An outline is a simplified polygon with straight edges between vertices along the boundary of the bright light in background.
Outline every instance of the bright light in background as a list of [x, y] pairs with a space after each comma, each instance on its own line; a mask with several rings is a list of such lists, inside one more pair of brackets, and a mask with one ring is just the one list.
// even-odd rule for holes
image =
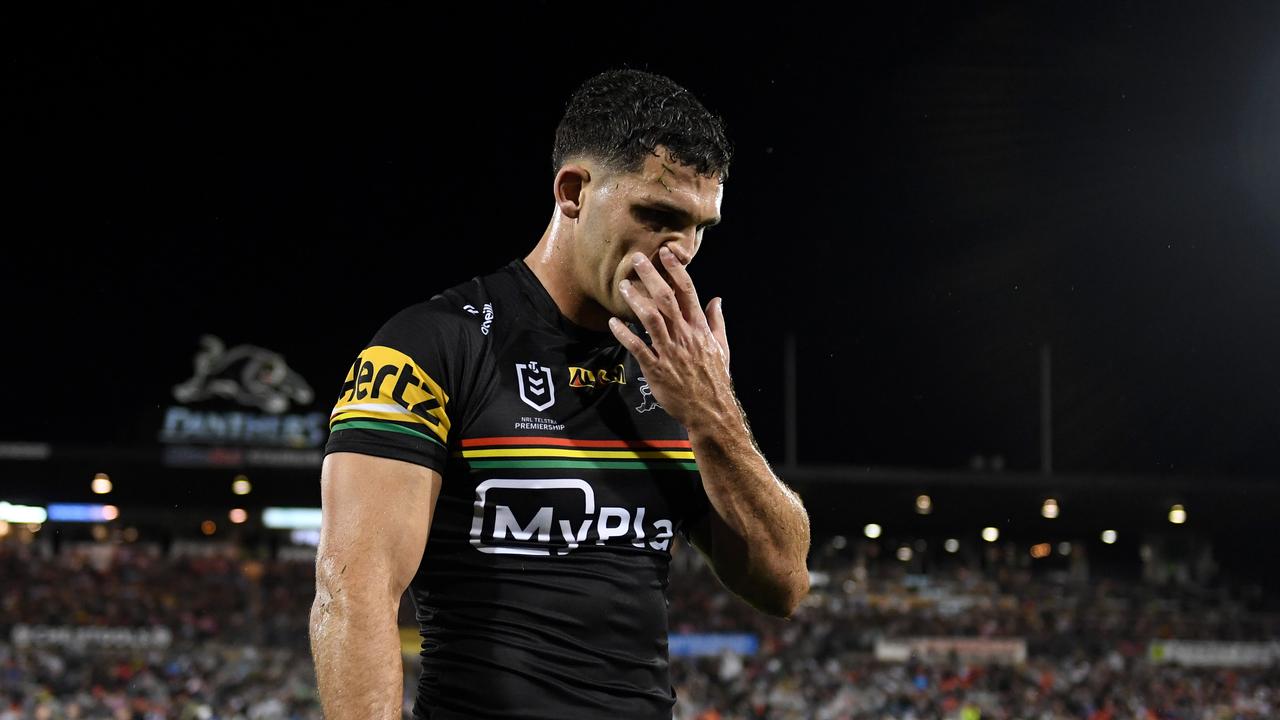
[[833, 538], [831, 542], [834, 549], [839, 550], [844, 549], [847, 544], [847, 539], [842, 535], [838, 535]]
[[1176, 504], [1171, 507], [1168, 516], [1169, 522], [1175, 524], [1184, 524], [1187, 519], [1187, 512], [1181, 504]]
[[959, 541], [954, 538], [950, 538], [945, 541], [944, 546], [945, 551], [949, 553], [954, 553], [958, 552], [959, 546]]
[[246, 495], [250, 493], [252, 489], [251, 484], [246, 476], [242, 474], [237, 476], [232, 484], [232, 492], [237, 495]]
[[55, 522], [98, 522], [111, 520], [115, 517], [107, 517], [109, 507], [118, 517], [118, 509], [113, 506], [94, 504], [64, 503], [51, 503], [48, 507], [48, 520]]
[[207, 520], [201, 523], [201, 530], [204, 535], [213, 535], [216, 531], [216, 524], [211, 520]]
[[105, 525], [97, 524], [92, 527], [91, 532], [94, 539], [99, 542], [103, 542], [108, 538], [109, 532]]
[[104, 520], [111, 521], [116, 520], [119, 516], [119, 510], [117, 506], [111, 505], [105, 505], [102, 509], [102, 516]]
[[113, 484], [106, 473], [97, 473], [94, 478], [91, 484], [91, 489], [94, 494], [107, 494], [111, 492], [113, 488]]
[[129, 543], [138, 541], [139, 533], [136, 527], [130, 527], [125, 529], [123, 536], [124, 540]]
[[26, 525], [28, 530], [32, 533], [38, 533], [42, 528], [42, 524], [38, 523], [30, 523]]
[[10, 526], [8, 521], [0, 520], [0, 538], [7, 536], [10, 532]]
[[247, 519], [248, 514], [243, 508], [233, 508], [229, 514], [229, 518], [233, 524], [243, 524]]
[[898, 548], [896, 555], [898, 559], [903, 562], [909, 562], [913, 556], [913, 549], [909, 546], [903, 545]]
[[933, 506], [931, 496], [924, 494], [920, 494], [915, 501], [915, 509], [918, 514], [926, 515], [931, 513]]
[[874, 539], [879, 538], [882, 532], [882, 528], [879, 524], [871, 523], [864, 526], [864, 533], [867, 538]]
[[1063, 541], [1058, 544], [1058, 553], [1063, 556], [1069, 556], [1072, 550], [1072, 546], [1070, 542]]
[[17, 524], [32, 523], [42, 523], [48, 520], [48, 513], [44, 507], [37, 506], [15, 505], [5, 502], [0, 502], [0, 520]]
[[1051, 553], [1051, 545], [1048, 543], [1038, 543], [1040, 544], [1033, 545], [1030, 550], [1031, 557], [1038, 559], [1042, 559], [1049, 556]]
[[1052, 498], [1049, 498], [1044, 501], [1042, 506], [1041, 513], [1044, 518], [1051, 519], [1056, 519], [1059, 515], [1059, 506], [1057, 500]]
[[320, 539], [320, 534], [319, 530], [313, 529], [297, 529], [291, 531], [290, 536], [291, 542], [298, 545], [318, 546]]
[[981, 535], [984, 540], [990, 543], [996, 542], [999, 538], [1000, 533], [997, 528], [988, 526], [983, 529]]
[[322, 512], [320, 508], [296, 508], [268, 507], [263, 510], [263, 523], [267, 528], [278, 529], [317, 529], [321, 528]]
[[1118, 539], [1118, 535], [1116, 531], [1108, 529], [1103, 531], [1101, 534], [1101, 538], [1102, 542], [1109, 545], [1116, 543]]

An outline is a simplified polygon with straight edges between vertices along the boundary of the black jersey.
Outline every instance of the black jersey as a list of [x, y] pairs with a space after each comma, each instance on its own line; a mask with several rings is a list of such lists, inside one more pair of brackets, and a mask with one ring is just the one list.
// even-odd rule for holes
[[568, 321], [524, 261], [518, 259], [494, 273], [471, 280], [397, 314], [378, 333], [352, 366], [332, 416], [327, 452], [356, 452], [413, 462], [441, 472], [443, 480], [424, 556], [410, 589], [422, 637], [422, 670], [413, 715], [434, 720], [461, 718], [670, 718], [675, 698], [668, 674], [667, 588], [671, 541], [709, 510], [686, 432], [653, 398], [637, 363], [609, 332], [592, 332]]

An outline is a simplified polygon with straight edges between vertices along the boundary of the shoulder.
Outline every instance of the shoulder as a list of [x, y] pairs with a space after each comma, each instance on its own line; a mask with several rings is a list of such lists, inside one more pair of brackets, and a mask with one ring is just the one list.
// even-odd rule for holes
[[428, 299], [404, 308], [387, 320], [378, 334], [378, 340], [401, 344], [416, 345], [426, 341], [437, 343], [442, 340], [468, 342], [482, 340], [493, 333], [501, 309], [514, 304], [513, 292], [517, 289], [505, 267], [489, 274], [478, 276], [440, 292]]

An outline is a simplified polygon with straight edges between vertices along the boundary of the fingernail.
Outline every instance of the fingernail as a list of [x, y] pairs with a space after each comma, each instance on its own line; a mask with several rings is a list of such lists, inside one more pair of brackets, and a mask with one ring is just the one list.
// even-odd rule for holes
[[647, 259], [644, 254], [638, 252], [633, 254], [633, 262], [635, 266], [639, 266], [648, 260]]
[[659, 251], [660, 255], [663, 259], [668, 259], [674, 257], [674, 255], [667, 247], [663, 246]]
[[630, 287], [631, 282], [627, 279], [623, 279], [620, 283], [619, 287], [621, 291], [627, 291]]

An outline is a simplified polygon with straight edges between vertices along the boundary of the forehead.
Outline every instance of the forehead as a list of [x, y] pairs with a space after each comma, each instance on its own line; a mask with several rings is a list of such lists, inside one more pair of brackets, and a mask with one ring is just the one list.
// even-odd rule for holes
[[629, 199], [640, 202], [646, 201], [677, 205], [699, 219], [717, 219], [720, 215], [724, 186], [719, 180], [719, 175], [709, 177], [698, 174], [694, 168], [677, 162], [669, 157], [663, 148], [659, 147], [657, 154], [648, 156], [641, 170], [626, 175], [625, 185]]

